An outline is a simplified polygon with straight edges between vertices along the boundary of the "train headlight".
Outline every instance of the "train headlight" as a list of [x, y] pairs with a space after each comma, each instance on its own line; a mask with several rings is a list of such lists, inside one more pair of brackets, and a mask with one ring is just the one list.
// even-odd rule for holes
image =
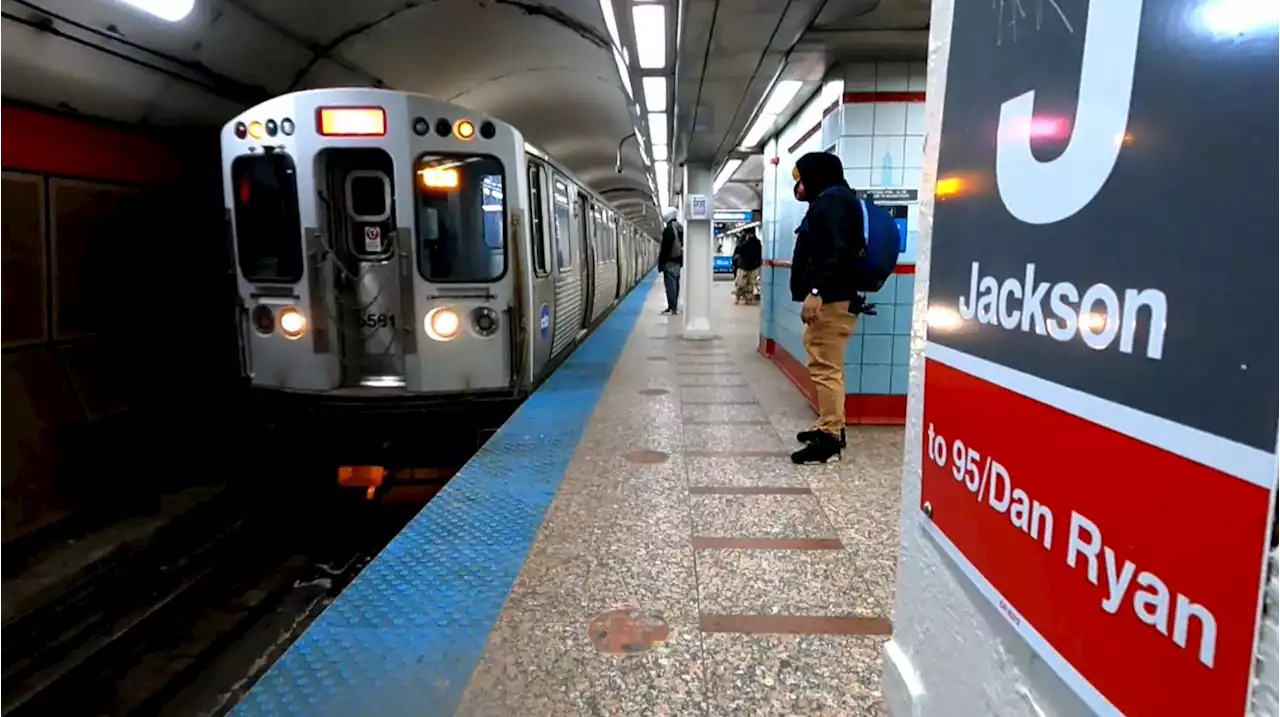
[[479, 335], [487, 337], [492, 335], [498, 330], [498, 318], [496, 312], [487, 307], [479, 307], [472, 312], [472, 321], [474, 329]]
[[279, 323], [281, 331], [288, 339], [298, 339], [305, 333], [307, 325], [307, 321], [304, 315], [298, 310], [292, 307], [288, 307], [281, 311], [279, 318]]
[[454, 125], [453, 130], [456, 137], [463, 140], [470, 140], [474, 138], [476, 131], [474, 124], [470, 120], [462, 119]]
[[457, 336], [461, 323], [458, 314], [450, 308], [438, 307], [428, 312], [424, 318], [424, 329], [431, 338], [440, 341], [448, 341]]

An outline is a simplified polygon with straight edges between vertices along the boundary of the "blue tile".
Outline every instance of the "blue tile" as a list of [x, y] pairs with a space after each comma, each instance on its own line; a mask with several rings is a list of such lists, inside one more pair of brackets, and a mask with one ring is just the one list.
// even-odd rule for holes
[[895, 315], [893, 325], [893, 333], [896, 335], [909, 335], [912, 329], [913, 309], [912, 305], [906, 304], [898, 304], [895, 308]]
[[872, 315], [863, 315], [860, 319], [863, 333], [870, 335], [875, 334], [893, 334], [895, 308], [893, 304], [883, 303], [874, 307], [878, 314]]
[[897, 365], [892, 367], [891, 372], [891, 378], [890, 393], [898, 395], [904, 395], [908, 393], [909, 379], [909, 368], [904, 365]]
[[861, 375], [861, 393], [868, 394], [884, 395], [889, 394], [891, 386], [891, 367], [887, 365], [863, 365]]
[[895, 303], [904, 304], [911, 304], [914, 300], [915, 278], [913, 274], [896, 275], [898, 280], [896, 287]]
[[910, 358], [910, 335], [895, 334], [892, 338], [892, 358], [891, 363], [894, 365], [908, 365]]
[[893, 303], [896, 299], [896, 288], [898, 284], [899, 275], [894, 274], [889, 277], [879, 291], [871, 293], [867, 295], [867, 300], [872, 303]]
[[862, 358], [863, 365], [887, 365], [893, 363], [893, 347], [894, 339], [893, 335], [869, 335], [865, 337]]
[[856, 394], [861, 392], [861, 385], [862, 367], [859, 365], [845, 364], [844, 368], [845, 386], [845, 394]]
[[865, 336], [855, 333], [849, 340], [845, 350], [844, 362], [847, 364], [852, 364], [856, 365], [861, 363], [863, 359], [864, 346]]

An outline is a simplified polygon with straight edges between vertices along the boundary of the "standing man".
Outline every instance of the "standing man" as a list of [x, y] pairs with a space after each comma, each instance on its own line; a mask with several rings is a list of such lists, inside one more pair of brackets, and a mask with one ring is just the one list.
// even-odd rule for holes
[[735, 249], [733, 256], [733, 264], [737, 275], [735, 279], [735, 304], [744, 301], [751, 302], [758, 298], [757, 294], [761, 267], [763, 263], [762, 250], [762, 245], [753, 229], [746, 229], [742, 239]]
[[663, 212], [664, 225], [658, 260], [659, 266], [663, 273], [667, 303], [667, 307], [661, 314], [668, 315], [678, 314], [678, 303], [683, 253], [683, 230], [677, 219], [677, 211], [669, 206]]
[[845, 421], [844, 357], [847, 343], [855, 328], [856, 316], [850, 312], [851, 300], [862, 301], [854, 289], [857, 263], [866, 251], [861, 205], [845, 180], [841, 160], [830, 153], [814, 152], [801, 156], [792, 171], [795, 199], [809, 203], [809, 208], [797, 231], [790, 283], [792, 300], [802, 302], [803, 342], [806, 350], [809, 376], [815, 387], [820, 415], [813, 429], [799, 433], [796, 438], [807, 446], [791, 455], [794, 463], [824, 463], [839, 459], [845, 443], [844, 431]]

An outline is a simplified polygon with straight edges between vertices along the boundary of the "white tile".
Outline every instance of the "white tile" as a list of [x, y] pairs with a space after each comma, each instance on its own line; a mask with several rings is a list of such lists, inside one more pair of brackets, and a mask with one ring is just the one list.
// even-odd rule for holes
[[876, 104], [866, 103], [846, 104], [842, 106], [843, 116], [843, 134], [846, 136], [873, 135], [875, 111]]
[[923, 166], [924, 141], [924, 135], [909, 135], [905, 137], [904, 156], [904, 166], [910, 168], [919, 168]]
[[904, 157], [904, 143], [905, 137], [893, 135], [887, 136], [877, 136], [873, 138], [871, 166], [878, 171], [885, 168], [900, 170], [905, 166]]
[[907, 214], [908, 212], [907, 225], [909, 231], [913, 231], [918, 230], [919, 214], [919, 205], [914, 203], [908, 205]]
[[873, 139], [870, 135], [859, 137], [845, 137], [841, 139], [839, 154], [845, 167], [869, 167], [874, 165], [872, 157]]
[[905, 133], [922, 135], [926, 132], [925, 125], [925, 103], [919, 102], [914, 103], [907, 103], [906, 108]]
[[880, 92], [893, 91], [907, 91], [909, 84], [909, 66], [907, 62], [887, 62], [883, 61], [877, 63], [876, 78], [876, 91]]
[[927, 88], [927, 63], [923, 62], [911, 62], [909, 66], [909, 80], [908, 89], [911, 91], [925, 91]]
[[922, 182], [922, 169], [917, 167], [915, 168], [906, 168], [903, 170], [902, 187], [910, 189], [920, 189]]
[[898, 188], [902, 186], [903, 169], [901, 167], [893, 168], [882, 166], [873, 169], [870, 174], [870, 182], [867, 186], [874, 188]]
[[876, 65], [872, 63], [855, 63], [844, 66], [844, 92], [870, 92], [876, 90]]
[[906, 135], [906, 112], [911, 103], [893, 102], [874, 103], [874, 135]]
[[868, 167], [860, 168], [846, 168], [844, 171], [846, 181], [852, 189], [863, 189], [871, 186], [871, 177], [872, 169]]

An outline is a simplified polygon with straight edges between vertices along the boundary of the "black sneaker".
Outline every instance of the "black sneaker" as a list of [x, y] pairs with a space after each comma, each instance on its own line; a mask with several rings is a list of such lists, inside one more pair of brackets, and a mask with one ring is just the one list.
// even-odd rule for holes
[[791, 457], [794, 464], [811, 464], [835, 462], [841, 460], [841, 448], [840, 439], [819, 430], [819, 435], [810, 443], [798, 451], [794, 452]]
[[[826, 434], [819, 429], [811, 429], [797, 433], [796, 438], [798, 442], [807, 445], [811, 445], [821, 437]], [[846, 440], [845, 429], [842, 428], [839, 440], [839, 444], [842, 449], [847, 447]]]

